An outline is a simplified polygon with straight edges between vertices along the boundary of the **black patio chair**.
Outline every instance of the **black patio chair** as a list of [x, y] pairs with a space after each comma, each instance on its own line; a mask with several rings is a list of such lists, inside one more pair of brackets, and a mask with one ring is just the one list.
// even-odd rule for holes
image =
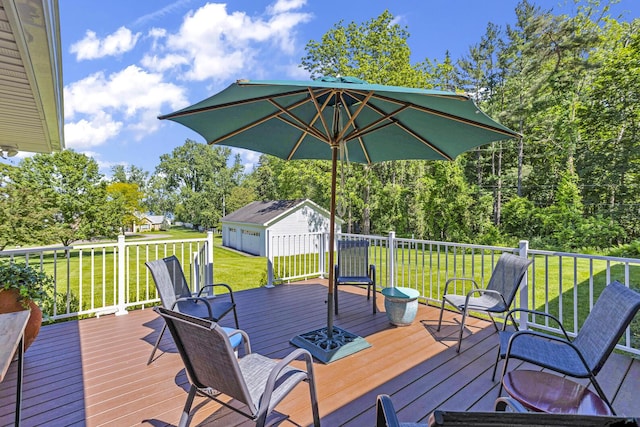
[[[462, 313], [457, 351], [460, 351], [466, 317], [469, 311], [486, 312], [492, 321], [495, 329], [500, 331], [491, 313], [504, 313], [508, 311], [515, 298], [518, 289], [532, 261], [526, 258], [507, 253], [503, 253], [496, 264], [486, 288], [482, 290], [473, 278], [456, 277], [446, 280], [437, 330], [440, 332], [445, 303], [449, 303]], [[470, 281], [474, 287], [465, 295], [447, 294], [449, 284], [459, 281]]]
[[[628, 288], [619, 282], [615, 281], [605, 287], [575, 338], [571, 340], [561, 322], [552, 314], [525, 309], [517, 308], [507, 312], [507, 319], [511, 319], [517, 331], [506, 331], [507, 321], [503, 326], [503, 331], [499, 332], [500, 344], [492, 377], [494, 381], [499, 359], [505, 359], [501, 379], [506, 374], [509, 358], [519, 359], [575, 378], [588, 378], [599, 396], [615, 414], [613, 407], [595, 378], [598, 373], [640, 308], [640, 293]], [[531, 330], [518, 330], [513, 313], [522, 312], [550, 318], [558, 324], [564, 336], [558, 337]], [[502, 382], [498, 394], [502, 392]]]
[[389, 396], [384, 394], [377, 397], [377, 410], [376, 427], [444, 427], [449, 426], [454, 427], [515, 427], [520, 426], [525, 427], [565, 427], [569, 426], [580, 427], [638, 427], [640, 421], [636, 418], [625, 417], [561, 414], [554, 414], [534, 412], [528, 412], [522, 405], [510, 398], [498, 398], [495, 403], [495, 412], [455, 411], [447, 411], [437, 410], [430, 414], [427, 423], [415, 423], [399, 422], [392, 402]]
[[338, 296], [337, 287], [343, 285], [367, 286], [367, 301], [373, 293], [373, 314], [377, 312], [376, 298], [375, 265], [369, 264], [368, 257], [369, 241], [361, 239], [344, 239], [338, 241], [337, 262], [334, 268], [334, 275], [336, 288], [334, 294], [334, 306], [335, 314], [338, 314]]
[[[239, 328], [236, 306], [232, 289], [228, 284], [209, 284], [202, 287], [195, 297], [188, 287], [180, 262], [175, 255], [158, 260], [144, 263], [150, 270], [163, 306], [168, 309], [217, 322], [229, 313], [233, 311], [236, 328]], [[219, 287], [227, 290], [227, 295], [211, 296], [203, 295], [203, 290]], [[158, 337], [147, 363], [151, 363], [167, 327], [165, 323]], [[236, 337], [233, 342], [235, 348], [240, 342], [240, 338]], [[228, 333], [233, 329], [227, 328]]]
[[[237, 329], [229, 337], [215, 322], [190, 316], [160, 307], [153, 308], [164, 318], [184, 363], [190, 383], [190, 389], [179, 424], [180, 427], [188, 426], [192, 416], [191, 409], [196, 393], [207, 397], [226, 407], [255, 421], [257, 427], [280, 422], [289, 417], [273, 412], [279, 402], [301, 382], [307, 382], [309, 386], [314, 426], [320, 426], [312, 356], [307, 350], [301, 349], [294, 350], [281, 360], [276, 360], [251, 352], [249, 336], [243, 331]], [[244, 342], [244, 356], [237, 358], [229, 340], [236, 334], [241, 334]], [[300, 358], [304, 359], [307, 369], [300, 369], [290, 366], [291, 362]], [[234, 400], [217, 398], [222, 394], [230, 397]]]

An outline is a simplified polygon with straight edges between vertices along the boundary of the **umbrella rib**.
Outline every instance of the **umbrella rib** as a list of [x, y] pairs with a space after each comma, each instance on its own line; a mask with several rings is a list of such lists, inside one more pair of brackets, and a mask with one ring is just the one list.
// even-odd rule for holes
[[421, 142], [426, 145], [434, 151], [439, 154], [447, 160], [451, 161], [454, 158], [449, 155], [441, 150], [436, 146], [430, 142], [426, 139], [415, 133], [412, 129], [408, 128], [400, 122], [396, 122], [396, 125], [401, 128], [408, 133]]
[[331, 138], [331, 133], [324, 117], [322, 113], [326, 107], [326, 106], [331, 98], [332, 93], [326, 98], [324, 103], [323, 103], [322, 107], [319, 106], [316, 93], [309, 87], [308, 90], [311, 99], [316, 109], [317, 115], [314, 119], [314, 124], [318, 117], [319, 117], [327, 135]]
[[[357, 138], [358, 142], [365, 157], [367, 161], [367, 165], [372, 163], [367, 149], [364, 143], [360, 137], [361, 136], [355, 136], [352, 138], [346, 138], [345, 141], [348, 140]], [[351, 114], [349, 109], [345, 109], [345, 110], [347, 114], [351, 119]], [[355, 130], [355, 126], [354, 124], [354, 128]]]
[[[409, 107], [416, 110], [448, 119], [480, 128], [496, 132], [510, 137], [519, 138], [520, 136], [518, 133], [508, 130], [501, 129], [496, 127], [460, 117], [455, 115], [436, 110], [415, 104], [412, 103]], [[375, 93], [374, 98], [393, 103], [402, 105], [406, 104], [397, 100], [376, 94]]]
[[[316, 137], [321, 140], [325, 140], [327, 138], [323, 134], [314, 127], [313, 126], [313, 121], [307, 124], [302, 120], [294, 114], [290, 110], [299, 106], [308, 101], [309, 100], [304, 100], [304, 102], [300, 102], [295, 104], [288, 109], [280, 105], [273, 100], [269, 100], [270, 103], [280, 110], [280, 113], [271, 115], [274, 117], [306, 133], [311, 133]], [[281, 114], [285, 114], [289, 116], [295, 120], [291, 121], [282, 116]]]
[[[325, 138], [318, 138], [331, 146], [331, 137], [324, 117], [322, 112], [331, 99], [332, 94], [329, 94], [326, 98], [321, 108], [317, 101], [316, 94], [309, 87], [308, 89], [310, 97], [316, 109], [316, 114], [310, 122], [309, 127]], [[291, 160], [303, 141], [307, 134], [305, 130], [300, 136], [287, 156], [287, 160]], [[319, 117], [327, 135], [324, 135], [313, 126]], [[330, 91], [322, 91], [321, 95], [323, 95]], [[283, 120], [284, 118], [277, 117]]]
[[176, 111], [176, 112], [158, 116], [160, 120], [177, 118], [214, 110], [222, 109], [235, 106], [260, 102], [266, 100], [290, 96], [300, 94], [306, 92], [306, 89], [296, 90], [275, 95], [264, 95], [264, 96], [247, 99], [216, 105], [197, 108], [184, 111]]
[[[304, 126], [304, 123], [285, 108], [281, 106], [271, 99], [265, 97], [264, 99], [260, 99], [260, 101], [266, 100], [280, 110], [264, 117], [235, 130], [210, 142], [210, 144], [217, 144], [236, 135], [261, 124], [273, 118], [278, 118], [295, 127], [305, 132], [308, 130], [298, 125], [279, 116], [282, 114], [286, 114], [294, 118]], [[296, 108], [308, 101], [306, 98], [297, 102], [288, 107], [290, 109]], [[311, 128], [311, 133], [317, 132], [318, 133], [313, 135], [324, 141], [324, 135], [313, 128]]]
[[[374, 106], [369, 103], [369, 107], [374, 111], [383, 116], [368, 125], [358, 129], [354, 125], [354, 130], [351, 134], [346, 137], [346, 139], [351, 139], [358, 138], [364, 135], [387, 126], [395, 123], [397, 121], [392, 117], [398, 114], [403, 111], [410, 107], [408, 104], [403, 104], [400, 108], [396, 110], [391, 113], [387, 114], [383, 112]], [[389, 122], [383, 125], [379, 126], [378, 125], [385, 120], [389, 120]]]
[[[345, 133], [349, 127], [353, 125], [355, 130], [355, 125], [354, 121], [368, 104], [368, 102], [372, 96], [374, 92], [368, 92], [358, 108], [350, 117], [348, 123], [346, 123], [340, 131], [337, 138], [338, 141], [344, 138]], [[343, 97], [341, 92], [340, 97], [343, 105], [347, 105], [345, 104]]]

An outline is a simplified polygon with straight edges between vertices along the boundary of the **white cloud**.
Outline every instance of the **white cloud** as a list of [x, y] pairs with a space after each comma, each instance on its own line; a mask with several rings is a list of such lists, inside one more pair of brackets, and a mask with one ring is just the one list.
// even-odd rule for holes
[[305, 5], [306, 5], [306, 0], [278, 0], [271, 6], [269, 6], [268, 11], [271, 14], [276, 14], [286, 12], [293, 10], [298, 9]]
[[161, 74], [147, 72], [134, 65], [107, 76], [101, 71], [66, 86], [64, 90], [65, 104], [65, 118], [68, 123], [65, 127], [65, 139], [68, 147], [87, 147], [100, 145], [115, 137], [124, 129], [135, 132], [135, 139], [139, 139], [144, 135], [152, 133], [159, 127], [157, 116], [167, 105], [172, 110], [188, 105], [184, 88], [171, 83], [164, 82]]
[[[156, 49], [143, 60], [143, 65], [154, 71], [165, 72], [173, 68], [182, 79], [196, 81], [212, 80], [217, 81], [246, 76], [251, 70], [261, 67], [258, 57], [261, 53], [270, 57], [280, 54], [291, 55], [295, 50], [295, 28], [311, 19], [311, 15], [306, 13], [294, 13], [290, 11], [303, 6], [306, 2], [299, 0], [277, 1], [267, 9], [268, 14], [266, 18], [249, 16], [244, 12], [228, 12], [226, 4], [209, 3], [198, 9], [187, 14], [178, 32], [171, 34], [165, 34], [156, 29], [151, 35], [156, 43]], [[166, 44], [163, 48], [158, 41], [166, 35]], [[269, 52], [275, 46], [279, 51]]]
[[122, 122], [115, 121], [111, 116], [105, 113], [95, 115], [88, 120], [82, 119], [78, 121], [65, 124], [65, 141], [67, 148], [82, 149], [102, 145], [104, 142], [118, 134], [122, 127]]
[[76, 55], [77, 61], [101, 58], [107, 56], [116, 56], [128, 52], [134, 48], [140, 36], [140, 33], [133, 34], [130, 30], [124, 27], [120, 27], [114, 33], [107, 36], [102, 40], [98, 38], [96, 33], [92, 31], [87, 31], [84, 39], [71, 45], [70, 52]]

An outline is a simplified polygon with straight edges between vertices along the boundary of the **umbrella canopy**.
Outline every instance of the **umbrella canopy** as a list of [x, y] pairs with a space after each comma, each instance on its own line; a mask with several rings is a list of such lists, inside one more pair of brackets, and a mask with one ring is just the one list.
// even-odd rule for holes
[[[239, 80], [224, 90], [198, 103], [158, 118], [172, 120], [187, 126], [203, 136], [209, 144], [219, 144], [266, 153], [285, 159], [332, 159], [329, 249], [335, 247], [336, 174], [338, 153], [341, 149], [349, 161], [369, 164], [382, 161], [416, 159], [435, 160], [451, 160], [465, 151], [493, 141], [518, 137], [518, 134], [496, 122], [481, 111], [467, 95], [449, 92], [370, 84], [353, 77], [327, 77], [314, 81], [261, 81]], [[349, 353], [340, 351], [341, 345], [355, 342], [349, 333], [333, 327], [334, 251], [329, 250], [328, 318], [326, 330], [313, 331], [307, 334], [318, 339], [308, 348], [315, 356], [326, 363]], [[330, 354], [314, 352], [317, 347]], [[353, 352], [367, 347], [359, 344]], [[340, 338], [334, 339], [334, 330]]]
[[467, 95], [441, 91], [369, 84], [354, 78], [323, 78], [316, 81], [262, 81], [240, 80], [212, 97], [178, 111], [158, 117], [178, 122], [201, 134], [209, 144], [222, 144], [270, 154], [285, 159], [332, 159], [330, 146], [343, 141], [350, 161], [369, 164], [382, 161], [411, 159], [450, 160], [470, 149], [496, 140], [517, 137], [516, 133], [494, 121], [480, 110]]

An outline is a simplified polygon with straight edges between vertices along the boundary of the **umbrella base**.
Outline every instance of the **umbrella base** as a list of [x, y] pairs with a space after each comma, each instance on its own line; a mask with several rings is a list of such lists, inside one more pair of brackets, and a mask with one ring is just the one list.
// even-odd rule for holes
[[372, 346], [363, 338], [337, 327], [333, 327], [333, 335], [330, 340], [327, 335], [328, 327], [319, 329], [298, 335], [290, 340], [291, 344], [307, 350], [318, 360], [323, 363], [327, 364], [370, 347]]

